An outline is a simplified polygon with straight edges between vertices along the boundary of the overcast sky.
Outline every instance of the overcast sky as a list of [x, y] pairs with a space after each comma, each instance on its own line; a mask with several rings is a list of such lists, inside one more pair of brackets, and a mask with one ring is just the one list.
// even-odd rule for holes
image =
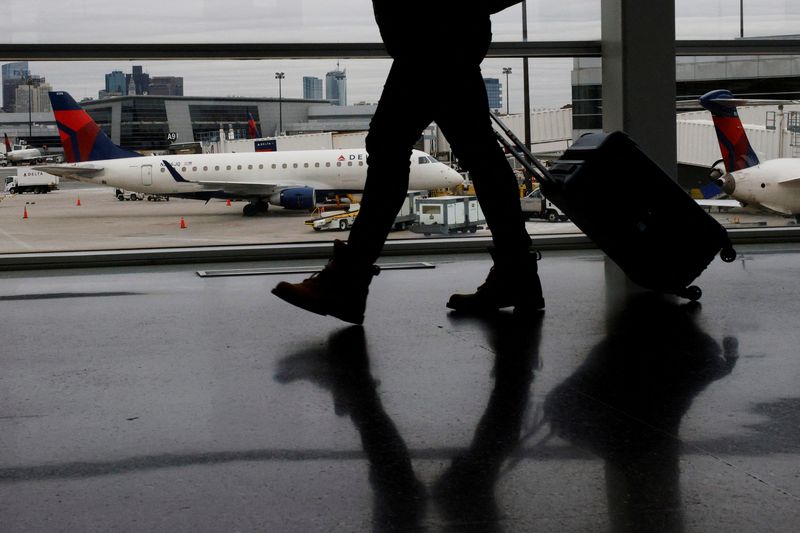
[[[370, 0], [139, 0], [123, 2], [96, 0], [3, 0], [0, 40], [13, 43], [190, 42], [379, 42]], [[276, 71], [284, 71], [283, 96], [302, 98], [302, 76], [309, 75], [320, 77], [337, 66], [335, 60], [298, 61], [207, 61], [61, 62], [31, 62], [31, 72], [46, 77], [54, 89], [70, 91], [76, 98], [95, 97], [104, 84], [104, 74], [119, 69], [130, 73], [132, 64], [141, 64], [149, 74], [183, 76], [186, 96], [277, 96]], [[567, 40], [598, 39], [600, 35], [600, 0], [528, 0], [529, 40]], [[739, 0], [676, 0], [678, 39], [727, 39], [739, 36]], [[800, 34], [800, 0], [744, 0], [745, 36]], [[571, 60], [538, 60], [531, 63], [534, 107], [558, 107], [569, 102]], [[340, 66], [348, 72], [348, 103], [377, 101], [389, 64], [389, 60], [343, 60]], [[522, 60], [487, 60], [484, 64], [484, 76], [505, 79], [501, 72], [505, 65], [514, 69], [509, 81], [511, 112], [521, 112]], [[493, 17], [494, 40], [521, 40], [521, 7], [515, 6]]]

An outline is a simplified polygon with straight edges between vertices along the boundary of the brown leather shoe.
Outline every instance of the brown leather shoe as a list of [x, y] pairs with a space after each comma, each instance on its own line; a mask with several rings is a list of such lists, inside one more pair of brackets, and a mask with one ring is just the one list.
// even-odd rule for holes
[[359, 264], [349, 256], [346, 243], [338, 240], [334, 242], [334, 257], [321, 272], [315, 274], [299, 283], [280, 282], [271, 292], [280, 298], [295, 306], [320, 315], [329, 315], [354, 324], [363, 324], [369, 285], [374, 276], [379, 273], [379, 266]]

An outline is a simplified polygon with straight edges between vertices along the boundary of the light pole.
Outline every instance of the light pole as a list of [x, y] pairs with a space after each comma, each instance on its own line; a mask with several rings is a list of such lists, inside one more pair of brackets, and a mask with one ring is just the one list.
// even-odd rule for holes
[[509, 96], [509, 76], [512, 72], [512, 67], [503, 67], [502, 71], [506, 78], [506, 104], [507, 110], [506, 114], [510, 116], [509, 107], [510, 103]]
[[280, 135], [282, 132], [282, 81], [285, 77], [284, 72], [276, 72], [274, 77], [278, 80], [279, 86], [279, 129], [278, 134]]
[[29, 74], [26, 79], [26, 83], [28, 87], [28, 104], [29, 126], [29, 142], [32, 138], [32, 89], [33, 79]]
[[740, 37], [743, 38], [744, 36], [744, 27], [743, 8], [743, 4], [744, 0], [740, 0]]

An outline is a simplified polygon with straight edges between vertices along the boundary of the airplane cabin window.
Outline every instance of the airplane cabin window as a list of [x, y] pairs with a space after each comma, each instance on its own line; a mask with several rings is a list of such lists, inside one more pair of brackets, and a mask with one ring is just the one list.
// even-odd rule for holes
[[253, 169], [253, 165], [248, 165], [248, 170], [252, 170]]
[[277, 165], [276, 164], [272, 164], [271, 167], [272, 169], [276, 169], [277, 167]]

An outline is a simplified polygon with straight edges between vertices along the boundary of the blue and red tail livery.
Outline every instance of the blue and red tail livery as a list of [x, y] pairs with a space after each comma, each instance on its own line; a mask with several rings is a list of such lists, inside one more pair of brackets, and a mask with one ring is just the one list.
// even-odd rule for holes
[[4, 133], [4, 141], [6, 152], [10, 152], [12, 151], [12, 147], [11, 146], [10, 141], [6, 133]]
[[703, 107], [711, 112], [724, 164], [727, 171], [731, 172], [758, 165], [760, 162], [748, 139], [737, 110], [734, 95], [728, 90], [714, 90], [700, 97], [700, 102]]
[[111, 140], [99, 127], [84, 109], [80, 107], [68, 93], [59, 91], [49, 93], [51, 102], [66, 160], [71, 163], [89, 161], [137, 157], [141, 154], [123, 149], [114, 144]]

